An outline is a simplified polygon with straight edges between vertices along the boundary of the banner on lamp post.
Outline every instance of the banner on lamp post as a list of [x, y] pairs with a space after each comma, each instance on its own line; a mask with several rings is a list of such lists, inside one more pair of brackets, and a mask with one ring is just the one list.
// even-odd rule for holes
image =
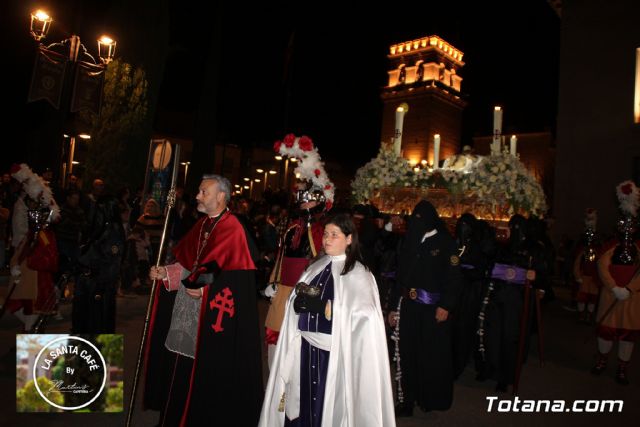
[[58, 53], [49, 50], [44, 47], [40, 47], [37, 53], [27, 102], [33, 102], [42, 99], [47, 100], [54, 108], [59, 109], [61, 101], [68, 61], [67, 57]]
[[90, 110], [99, 116], [101, 106], [105, 72], [105, 67], [85, 62], [79, 60], [74, 78], [70, 112], [75, 112], [83, 110]]
[[175, 157], [179, 154], [179, 144], [172, 143], [169, 139], [153, 139], [150, 141], [145, 178], [140, 208], [144, 208], [144, 204], [150, 199], [154, 199], [160, 206], [163, 212], [165, 209], [175, 167], [180, 168], [179, 158], [176, 163]]

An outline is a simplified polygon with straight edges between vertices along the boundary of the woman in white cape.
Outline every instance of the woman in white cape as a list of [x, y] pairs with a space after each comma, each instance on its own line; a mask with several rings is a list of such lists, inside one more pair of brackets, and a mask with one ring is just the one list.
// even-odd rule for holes
[[385, 330], [375, 279], [359, 260], [360, 254], [356, 229], [352, 219], [347, 214], [338, 214], [327, 222], [323, 237], [324, 255], [319, 256], [304, 272], [287, 303], [284, 320], [270, 372], [259, 424], [265, 427], [314, 426], [395, 426], [394, 408]]

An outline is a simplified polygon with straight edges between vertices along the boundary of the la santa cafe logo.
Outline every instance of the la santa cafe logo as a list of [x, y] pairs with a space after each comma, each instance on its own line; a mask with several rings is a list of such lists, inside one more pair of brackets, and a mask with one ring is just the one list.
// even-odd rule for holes
[[[33, 381], [37, 391], [48, 404], [63, 410], [75, 410], [83, 408], [89, 405], [99, 397], [105, 387], [107, 376], [106, 362], [102, 354], [94, 344], [84, 338], [73, 336], [63, 336], [54, 339], [45, 344], [36, 357], [33, 367], [33, 378], [37, 379], [37, 369], [48, 371], [56, 364], [56, 360], [64, 355], [64, 370], [67, 380], [66, 384], [63, 380], [54, 382], [50, 389], [41, 389], [37, 381]], [[81, 403], [74, 406], [65, 406], [57, 404], [47, 397], [52, 393], [73, 394], [79, 396], [75, 401]], [[86, 383], [86, 375], [101, 377], [102, 381], [95, 381], [102, 384], [98, 390]], [[84, 378], [77, 370], [83, 368]], [[73, 365], [69, 361], [76, 361]]]

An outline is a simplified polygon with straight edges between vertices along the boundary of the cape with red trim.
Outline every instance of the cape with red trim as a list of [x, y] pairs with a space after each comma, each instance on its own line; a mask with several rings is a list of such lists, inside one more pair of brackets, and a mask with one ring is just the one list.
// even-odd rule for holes
[[[244, 228], [235, 216], [227, 212], [220, 219], [211, 233], [198, 264], [218, 263], [219, 269], [213, 281], [202, 288], [203, 294], [199, 315], [199, 324], [195, 360], [169, 351], [164, 346], [173, 308], [174, 292], [167, 292], [162, 286], [158, 291], [154, 302], [145, 363], [146, 371], [144, 404], [146, 408], [164, 411], [164, 425], [199, 425], [214, 418], [217, 425], [257, 425], [263, 392], [260, 333], [258, 319], [254, 263], [251, 257], [249, 239]], [[196, 259], [203, 223], [208, 217], [198, 221], [176, 247], [174, 252], [179, 263], [190, 271]]]

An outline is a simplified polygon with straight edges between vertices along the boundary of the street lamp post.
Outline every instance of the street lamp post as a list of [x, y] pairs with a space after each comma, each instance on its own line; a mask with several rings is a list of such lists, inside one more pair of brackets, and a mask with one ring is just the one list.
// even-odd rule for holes
[[[277, 171], [273, 170], [270, 170], [268, 171], [269, 175], [273, 175], [277, 174]], [[267, 188], [267, 174], [265, 171], [265, 192]]]
[[255, 170], [257, 171], [256, 172], [260, 174], [264, 173], [264, 183], [263, 192], [266, 190], [268, 174], [268, 171], [260, 168], [259, 168]]
[[[285, 162], [285, 171], [283, 175], [282, 176], [282, 187], [285, 188], [286, 188], [286, 179], [288, 164], [288, 159], [286, 159]], [[283, 160], [283, 157], [280, 155], [276, 155], [275, 157], [275, 161], [276, 160], [279, 162]], [[279, 165], [278, 169], [281, 170], [281, 169]]]
[[185, 169], [184, 176], [184, 186], [186, 187], [188, 173], [188, 169], [190, 164], [190, 161], [185, 161], [187, 162], [181, 162], [181, 165], [183, 165]]
[[[87, 109], [99, 115], [101, 105], [105, 71], [107, 66], [113, 59], [115, 53], [116, 41], [109, 37], [103, 35], [98, 41], [98, 61], [91, 55], [80, 41], [80, 37], [75, 34], [64, 40], [47, 45], [42, 44], [52, 25], [53, 20], [51, 16], [42, 10], [31, 13], [30, 34], [38, 44], [31, 84], [29, 90], [28, 102], [32, 102], [42, 99], [47, 100], [55, 109], [60, 111], [62, 116], [61, 122], [63, 130], [67, 125], [67, 114]], [[73, 152], [75, 148], [75, 135], [71, 140], [68, 168], [71, 173], [73, 162]], [[58, 145], [56, 155], [60, 155], [60, 159], [64, 159], [62, 151]], [[67, 87], [72, 85], [70, 94]]]
[[78, 164], [74, 159], [75, 156], [76, 138], [77, 137], [84, 140], [91, 140], [91, 135], [84, 133], [72, 136], [64, 135], [70, 139], [68, 158], [68, 162], [63, 162], [62, 167], [62, 181], [63, 189], [66, 184], [66, 176], [73, 173], [73, 165]]
[[[244, 177], [243, 180], [244, 182], [243, 189], [245, 189], [249, 190], [249, 198], [251, 198], [253, 184], [250, 178], [246, 177]], [[248, 182], [251, 185], [247, 185]]]
[[250, 189], [249, 198], [252, 199], [253, 195], [253, 188], [254, 182], [257, 183], [261, 182], [260, 181], [260, 179], [252, 179], [250, 183]]
[[[297, 162], [297, 158], [292, 158], [286, 157], [288, 158], [284, 158], [284, 167], [283, 182], [283, 186], [285, 189], [287, 188], [289, 163], [290, 161], [293, 163]], [[279, 155], [275, 155], [275, 160], [279, 161], [283, 161], [283, 156]], [[274, 172], [274, 174], [278, 172], [272, 171]]]

